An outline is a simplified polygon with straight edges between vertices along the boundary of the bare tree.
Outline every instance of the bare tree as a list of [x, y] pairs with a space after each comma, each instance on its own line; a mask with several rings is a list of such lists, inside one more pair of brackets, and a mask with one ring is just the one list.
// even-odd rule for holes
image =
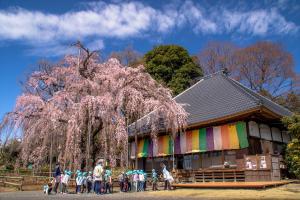
[[118, 51], [114, 52], [111, 53], [110, 58], [115, 58], [119, 60], [123, 65], [128, 66], [135, 67], [142, 63], [142, 55], [140, 53], [133, 49], [132, 45], [128, 46], [122, 51]]
[[233, 71], [234, 65], [234, 55], [235, 53], [238, 49], [238, 47], [232, 43], [228, 42], [209, 42], [198, 55], [198, 58], [200, 66], [202, 67], [205, 74], [211, 74], [226, 68], [230, 71]]
[[263, 94], [268, 95], [274, 99], [280, 96], [285, 94], [291, 90], [296, 77], [296, 74], [294, 70], [294, 63], [293, 56], [283, 48], [280, 44], [264, 41], [262, 42], [258, 42], [245, 48], [238, 50], [235, 54], [235, 69], [238, 73], [236, 78], [243, 83], [248, 86], [252, 89]]

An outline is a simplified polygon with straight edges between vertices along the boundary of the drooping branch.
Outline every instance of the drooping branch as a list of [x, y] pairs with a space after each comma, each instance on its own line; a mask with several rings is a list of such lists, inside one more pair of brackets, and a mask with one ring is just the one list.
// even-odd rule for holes
[[[22, 95], [18, 97], [15, 108], [6, 118], [0, 127], [9, 127], [10, 130], [17, 129], [22, 132], [22, 163], [34, 162], [37, 166], [45, 163], [47, 159], [43, 154], [51, 149], [53, 143], [53, 156], [57, 157], [66, 166], [80, 167], [87, 162], [84, 158], [89, 157], [94, 159], [105, 157], [114, 165], [117, 159], [121, 159], [122, 165], [126, 164], [127, 137], [126, 125], [156, 109], [161, 110], [152, 118], [153, 124], [158, 123], [160, 118], [164, 118], [168, 128], [174, 132], [186, 124], [187, 114], [182, 107], [173, 100], [170, 91], [159, 84], [146, 73], [143, 66], [132, 68], [122, 66], [117, 59], [111, 59], [104, 63], [99, 63], [97, 52], [91, 52], [80, 43], [76, 43], [77, 47], [83, 52], [77, 57], [73, 56], [67, 56], [57, 64], [42, 68], [38, 71], [32, 73], [25, 84], [26, 89]], [[152, 135], [157, 134], [157, 129], [153, 125]], [[53, 134], [60, 139], [52, 142]], [[88, 143], [88, 136], [92, 141]], [[86, 147], [91, 144], [91, 148]]]

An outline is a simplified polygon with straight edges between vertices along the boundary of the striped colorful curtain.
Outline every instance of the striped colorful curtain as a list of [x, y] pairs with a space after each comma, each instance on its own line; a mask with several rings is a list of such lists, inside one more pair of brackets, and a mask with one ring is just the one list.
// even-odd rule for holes
[[207, 129], [203, 128], [199, 130], [199, 136], [200, 150], [201, 152], [205, 152], [207, 148], [206, 141], [206, 130]]
[[187, 152], [186, 143], [186, 134], [184, 133], [180, 133], [180, 151], [181, 149], [180, 153], [183, 152]]
[[191, 153], [192, 151], [192, 145], [193, 144], [192, 140], [193, 142], [192, 131], [188, 131], [184, 134], [186, 134], [186, 153]]
[[221, 127], [219, 126], [215, 126], [217, 127], [213, 127], [213, 132], [214, 146], [214, 150], [222, 150], [222, 140], [221, 131]]
[[198, 152], [202, 152], [218, 150], [225, 150], [245, 148], [249, 146], [247, 137], [246, 124], [245, 122], [237, 122], [237, 123], [222, 125], [224, 126], [219, 126], [204, 128], [197, 130], [188, 131], [184, 134], [180, 134], [180, 146], [181, 154], [187, 153]]
[[237, 122], [236, 125], [237, 132], [240, 146], [240, 148], [247, 148], [249, 145], [247, 137], [246, 123], [244, 122]]
[[200, 148], [199, 141], [199, 130], [193, 130], [192, 133], [192, 152], [198, 152], [200, 151], [199, 146]]
[[146, 139], [142, 139], [138, 141], [138, 158], [144, 157], [148, 157], [148, 152], [150, 151], [149, 146], [150, 148], [150, 143], [149, 138], [144, 138]]
[[[249, 146], [247, 135], [246, 126], [246, 122], [238, 122], [236, 123], [228, 124], [220, 126], [211, 127], [198, 129], [178, 134], [174, 141], [174, 148], [175, 154], [181, 154], [199, 152], [213, 151], [218, 150], [225, 150], [245, 148]], [[152, 157], [172, 155], [173, 151], [173, 142], [172, 138], [168, 135], [156, 137], [156, 142], [148, 138], [138, 140], [138, 157]], [[135, 147], [134, 142], [131, 145], [131, 158], [134, 158], [135, 152]]]
[[173, 142], [170, 136], [169, 135], [166, 135], [158, 137], [158, 151], [157, 156], [162, 156], [171, 155], [173, 151]]

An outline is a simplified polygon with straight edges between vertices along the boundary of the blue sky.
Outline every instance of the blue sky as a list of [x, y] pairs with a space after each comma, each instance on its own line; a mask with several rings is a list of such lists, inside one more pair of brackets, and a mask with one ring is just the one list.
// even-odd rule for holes
[[91, 49], [101, 49], [102, 55], [107, 55], [112, 51], [121, 50], [130, 44], [135, 49], [143, 53], [151, 49], [154, 45], [163, 44], [179, 44], [188, 49], [191, 54], [197, 54], [207, 42], [216, 40], [233, 42], [239, 45], [244, 46], [259, 40], [268, 40], [281, 43], [286, 49], [294, 55], [297, 72], [300, 72], [300, 1], [265, 1], [261, 0], [257, 1], [211, 1], [157, 1], [90, 1], [50, 0], [46, 1], [34, 0], [19, 1], [11, 0], [0, 0], [0, 56], [1, 60], [0, 69], [0, 119], [13, 108], [17, 96], [21, 94], [21, 88], [19, 83], [34, 67], [38, 60], [45, 59], [56, 61], [66, 54], [75, 51], [68, 46], [77, 40], [81, 40]]

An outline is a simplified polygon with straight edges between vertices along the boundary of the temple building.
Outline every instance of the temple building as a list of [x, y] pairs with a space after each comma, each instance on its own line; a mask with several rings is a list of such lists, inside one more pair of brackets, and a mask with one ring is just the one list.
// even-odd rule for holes
[[[281, 118], [292, 114], [289, 110], [262, 96], [232, 79], [222, 72], [219, 72], [214, 74], [204, 77], [195, 84], [174, 98], [178, 103], [186, 104], [185, 108], [189, 115], [187, 121], [188, 125], [185, 132], [178, 133], [175, 139], [162, 128], [158, 136], [157, 141], [157, 145], [154, 145], [152, 140], [149, 136], [147, 125], [143, 123], [143, 117], [136, 123], [140, 123], [137, 129], [129, 131], [130, 160], [131, 166], [149, 171], [153, 168], [158, 169], [161, 162], [165, 162], [169, 169], [176, 169], [178, 181], [185, 182], [230, 181], [260, 181], [279, 180], [282, 178], [285, 167], [282, 157], [284, 147], [291, 139], [281, 123]], [[135, 166], [135, 155], [138, 155], [137, 166]]]

